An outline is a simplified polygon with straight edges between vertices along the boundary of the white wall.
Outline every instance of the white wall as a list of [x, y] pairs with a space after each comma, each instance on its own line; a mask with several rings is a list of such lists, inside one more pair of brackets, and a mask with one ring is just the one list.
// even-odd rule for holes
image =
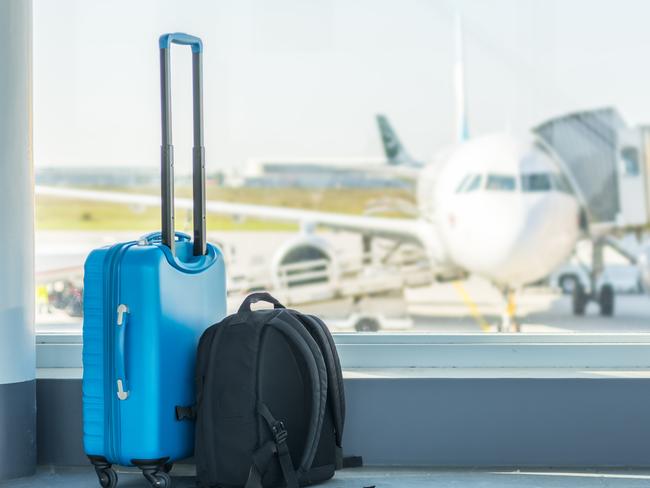
[[0, 385], [33, 380], [35, 375], [34, 315], [34, 222], [32, 141], [32, 1], [14, 0], [2, 0], [0, 4]]

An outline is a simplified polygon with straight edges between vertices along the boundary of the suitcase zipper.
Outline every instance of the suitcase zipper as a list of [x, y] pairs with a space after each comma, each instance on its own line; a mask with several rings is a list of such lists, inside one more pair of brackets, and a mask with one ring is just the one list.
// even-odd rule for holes
[[115, 317], [114, 313], [119, 299], [120, 283], [120, 277], [119, 270], [124, 252], [136, 242], [132, 241], [114, 246], [111, 250], [113, 252], [107, 262], [108, 272], [104, 275], [109, 277], [104, 297], [106, 309], [111, 312], [105, 314], [105, 328], [108, 359], [106, 363], [108, 368], [105, 375], [105, 423], [108, 432], [106, 438], [108, 452], [112, 461], [119, 461], [118, 451], [120, 443], [120, 410], [115, 387], [117, 379], [115, 372]]

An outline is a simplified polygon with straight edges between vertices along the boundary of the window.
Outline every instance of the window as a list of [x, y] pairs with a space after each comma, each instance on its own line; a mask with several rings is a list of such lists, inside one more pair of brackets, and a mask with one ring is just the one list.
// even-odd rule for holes
[[573, 194], [570, 183], [564, 175], [557, 173], [553, 173], [549, 176], [551, 176], [552, 186], [557, 190], [562, 193], [569, 194]]
[[547, 173], [535, 173], [533, 174], [524, 174], [521, 176], [522, 190], [524, 192], [547, 192], [551, 190], [551, 176]]
[[466, 174], [463, 178], [457, 188], [456, 193], [460, 193], [463, 192], [469, 181], [471, 180], [472, 176], [471, 174]]
[[514, 191], [516, 186], [516, 181], [513, 176], [494, 174], [488, 174], [487, 180], [486, 189], [492, 191]]
[[462, 180], [457, 189], [456, 193], [466, 193], [475, 191], [480, 189], [482, 181], [482, 176], [479, 174], [467, 174]]
[[[191, 11], [171, 2], [131, 2], [128, 15], [98, 0], [59, 2], [34, 1], [34, 155], [36, 184], [60, 191], [90, 189], [102, 192], [102, 198], [64, 199], [40, 192], [36, 196], [37, 330], [41, 333], [80, 332], [83, 312], [83, 263], [91, 249], [137, 238], [160, 227], [159, 208], [128, 200], [128, 195], [159, 196], [160, 118], [157, 40], [160, 33], [176, 24], [203, 36], [204, 112], [208, 208], [214, 209], [207, 216], [208, 239], [225, 250], [231, 308], [252, 290], [268, 289], [293, 307], [321, 315], [335, 332], [377, 331], [417, 336], [421, 334], [496, 334], [505, 309], [504, 279], [516, 290], [516, 312], [523, 334], [650, 332], [650, 298], [638, 291], [647, 273], [610, 247], [603, 251], [605, 268], [626, 267], [627, 273], [602, 273], [593, 291], [589, 274], [599, 250], [581, 237], [579, 196], [597, 209], [614, 187], [613, 171], [638, 176], [644, 162], [641, 149], [614, 139], [621, 126], [648, 138], [650, 129], [636, 125], [641, 112], [632, 105], [646, 96], [640, 85], [622, 84], [620, 73], [636, 72], [650, 42], [650, 4], [639, 2], [625, 8], [613, 0], [590, 5], [590, 15], [613, 31], [607, 36], [583, 23], [584, 8], [565, 1], [550, 9], [533, 0], [514, 2], [459, 2], [466, 51], [464, 88], [472, 106], [468, 118], [469, 140], [455, 145], [453, 87], [438, 83], [454, 70], [447, 53], [455, 51], [454, 16], [430, 2], [381, 2], [372, 6], [377, 22], [364, 22], [367, 11], [352, 2], [307, 2], [283, 0], [282, 15], [268, 1], [216, 2], [198, 0]], [[189, 50], [175, 45], [172, 57], [172, 87], [177, 199], [190, 198], [192, 191], [191, 56]], [[649, 242], [639, 242], [625, 230], [609, 236], [633, 255]], [[192, 214], [181, 204], [176, 210], [176, 230], [192, 233]], [[526, 165], [504, 165], [516, 153], [510, 148], [524, 148]], [[548, 195], [561, 209], [534, 205]], [[398, 29], [391, 37], [379, 27], [387, 23]], [[594, 46], [607, 48], [606, 66]], [[118, 39], [112, 32], [117, 24], [125, 26]], [[503, 131], [505, 115], [513, 131]], [[433, 18], [442, 28], [430, 29]], [[261, 82], [259, 73], [273, 72]]]
[[474, 175], [466, 187], [465, 192], [473, 192], [479, 190], [481, 186], [482, 180], [482, 175]]
[[624, 175], [627, 176], [638, 176], [640, 171], [639, 166], [639, 156], [638, 149], [634, 147], [625, 147], [621, 149], [621, 158], [623, 163]]

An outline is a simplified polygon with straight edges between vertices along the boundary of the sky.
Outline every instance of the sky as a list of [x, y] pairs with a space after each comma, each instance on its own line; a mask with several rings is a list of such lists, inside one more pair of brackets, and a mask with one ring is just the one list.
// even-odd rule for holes
[[[650, 65], [645, 61], [650, 50], [650, 2], [639, 0], [180, 0], [34, 0], [34, 153], [36, 166], [85, 166], [154, 167], [159, 164], [160, 119], [158, 35], [165, 32], [182, 31], [200, 36], [204, 42], [204, 85], [206, 162], [208, 171], [243, 167], [251, 159], [381, 158], [383, 154], [374, 118], [376, 113], [386, 113], [411, 155], [427, 161], [440, 149], [454, 142], [454, 17], [458, 12], [463, 20], [467, 104], [471, 136], [506, 130], [520, 136], [546, 119], [565, 112], [614, 105], [630, 124], [650, 123]], [[176, 167], [189, 170], [191, 158], [191, 59], [189, 49], [175, 46], [172, 53], [173, 118]]]

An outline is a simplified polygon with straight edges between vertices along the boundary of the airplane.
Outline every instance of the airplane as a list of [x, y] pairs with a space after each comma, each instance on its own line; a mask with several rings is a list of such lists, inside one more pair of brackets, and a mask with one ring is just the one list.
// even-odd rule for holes
[[[506, 134], [496, 134], [462, 142], [443, 160], [423, 167], [418, 180], [417, 196], [419, 215], [414, 219], [348, 215], [296, 209], [213, 201], [206, 202], [206, 212], [300, 223], [304, 231], [282, 249], [285, 255], [273, 261], [287, 265], [286, 257], [300, 250], [313, 258], [314, 253], [331, 260], [336, 259], [322, 239], [312, 233], [314, 226], [357, 233], [367, 238], [386, 238], [397, 242], [417, 244], [424, 248], [436, 278], [442, 280], [456, 279], [471, 274], [482, 276], [498, 287], [511, 302], [512, 291], [546, 276], [570, 256], [580, 233], [580, 206], [550, 153], [535, 141], [527, 143], [518, 141]], [[146, 206], [159, 206], [158, 196], [65, 188], [36, 186], [36, 194], [58, 197]], [[192, 209], [191, 199], [177, 199], [176, 208]], [[514, 313], [505, 314], [501, 329], [509, 329]]]
[[[527, 284], [545, 277], [569, 257], [581, 232], [581, 207], [552, 152], [532, 134], [528, 140], [521, 141], [504, 132], [470, 139], [465, 104], [461, 29], [458, 21], [456, 28], [456, 47], [455, 78], [457, 115], [456, 124], [457, 144], [430, 164], [424, 165], [411, 159], [384, 116], [376, 117], [390, 165], [417, 170], [417, 214], [415, 218], [390, 218], [361, 215], [352, 215], [215, 201], [206, 201], [206, 212], [300, 223], [303, 231], [283, 249], [284, 254], [274, 261], [286, 265], [287, 259], [302, 255], [319, 256], [335, 262], [336, 257], [313, 231], [316, 226], [361, 234], [366, 244], [374, 238], [390, 239], [398, 244], [416, 244], [424, 249], [434, 277], [440, 280], [458, 279], [471, 274], [483, 277], [499, 288], [505, 299], [503, 318], [498, 327], [499, 331], [519, 331], [519, 325], [515, 319], [514, 292]], [[67, 198], [151, 206], [160, 205], [158, 196], [64, 188], [36, 186], [37, 194]], [[176, 208], [191, 209], [191, 199], [176, 199]]]
[[648, 293], [650, 293], [650, 247], [643, 250], [641, 255], [639, 258], [639, 264], [641, 271], [641, 283], [644, 289]]
[[407, 151], [399, 139], [395, 131], [388, 120], [386, 116], [382, 114], [377, 114], [376, 119], [380, 133], [384, 150], [387, 160], [388, 165], [392, 167], [402, 167], [420, 169], [424, 166], [423, 162], [415, 160]]

